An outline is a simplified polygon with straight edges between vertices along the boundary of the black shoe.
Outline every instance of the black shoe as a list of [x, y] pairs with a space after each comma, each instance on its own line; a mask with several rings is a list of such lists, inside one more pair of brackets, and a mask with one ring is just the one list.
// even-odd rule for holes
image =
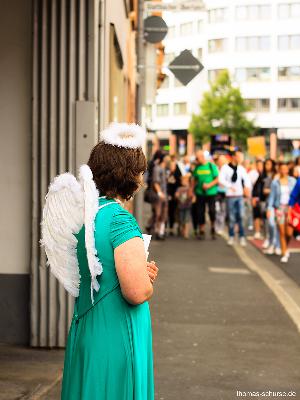
[[198, 240], [205, 240], [205, 233], [206, 232], [200, 231], [198, 236]]
[[216, 233], [214, 228], [212, 228], [211, 231], [211, 238], [212, 240], [216, 240]]
[[162, 241], [165, 240], [165, 236], [157, 234], [154, 236], [154, 240]]

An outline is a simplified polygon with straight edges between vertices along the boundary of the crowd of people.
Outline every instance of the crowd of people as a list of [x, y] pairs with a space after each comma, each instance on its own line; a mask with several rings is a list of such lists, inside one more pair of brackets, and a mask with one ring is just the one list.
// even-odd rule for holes
[[[236, 149], [227, 154], [217, 154], [212, 157], [208, 151], [198, 150], [193, 157], [186, 156], [180, 159], [175, 155], [169, 155], [159, 150], [154, 155], [149, 163], [146, 178], [147, 186], [144, 195], [145, 201], [151, 204], [152, 213], [146, 228], [148, 232], [154, 234], [154, 239], [163, 240], [168, 236], [179, 235], [186, 239], [190, 238], [193, 231], [193, 237], [204, 241], [209, 231], [211, 239], [215, 240], [217, 235], [223, 234], [228, 226], [228, 245], [232, 246], [235, 242], [237, 236], [241, 246], [246, 246], [246, 232], [252, 232], [255, 240], [263, 240], [262, 247], [265, 253], [269, 255], [275, 254], [281, 257], [281, 262], [286, 263], [289, 258], [288, 244], [293, 235], [300, 241], [298, 229], [297, 215], [293, 220], [296, 205], [300, 203], [300, 157], [294, 161], [286, 162], [277, 162], [269, 158], [265, 160], [259, 159], [253, 162], [246, 160], [243, 153], [240, 149]], [[207, 215], [209, 219], [209, 230], [205, 228]]]

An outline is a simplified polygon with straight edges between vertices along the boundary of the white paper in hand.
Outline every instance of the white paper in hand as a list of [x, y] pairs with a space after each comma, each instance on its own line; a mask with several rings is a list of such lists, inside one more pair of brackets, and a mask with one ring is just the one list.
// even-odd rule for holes
[[152, 235], [144, 234], [143, 233], [144, 246], [146, 254], [146, 260], [147, 260], [149, 255], [149, 251], [148, 251]]

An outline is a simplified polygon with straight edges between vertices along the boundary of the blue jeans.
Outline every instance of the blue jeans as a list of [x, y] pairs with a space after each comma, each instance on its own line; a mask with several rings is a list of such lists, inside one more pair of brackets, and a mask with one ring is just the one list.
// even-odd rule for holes
[[272, 245], [277, 248], [280, 248], [280, 244], [278, 228], [277, 227], [275, 217], [275, 210], [273, 207], [270, 211], [270, 218], [266, 220], [267, 224], [267, 228], [268, 230], [267, 232], [270, 245]]
[[242, 196], [240, 197], [228, 197], [227, 199], [227, 203], [229, 222], [229, 235], [230, 237], [234, 237], [234, 232], [235, 224], [237, 224], [239, 229], [239, 236], [240, 238], [245, 236], [244, 233], [243, 221], [244, 207], [244, 200]]

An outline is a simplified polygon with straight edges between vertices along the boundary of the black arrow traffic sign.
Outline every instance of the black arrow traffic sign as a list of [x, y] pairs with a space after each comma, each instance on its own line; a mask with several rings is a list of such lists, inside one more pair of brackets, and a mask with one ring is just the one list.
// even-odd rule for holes
[[144, 21], [144, 36], [145, 40], [151, 43], [157, 43], [163, 40], [166, 35], [168, 31], [168, 27], [164, 20], [161, 17], [157, 16], [149, 16], [151, 17], [147, 17]]
[[184, 85], [186, 85], [198, 74], [202, 71], [204, 67], [198, 59], [193, 56], [189, 50], [185, 49], [168, 65], [168, 67], [179, 81]]

